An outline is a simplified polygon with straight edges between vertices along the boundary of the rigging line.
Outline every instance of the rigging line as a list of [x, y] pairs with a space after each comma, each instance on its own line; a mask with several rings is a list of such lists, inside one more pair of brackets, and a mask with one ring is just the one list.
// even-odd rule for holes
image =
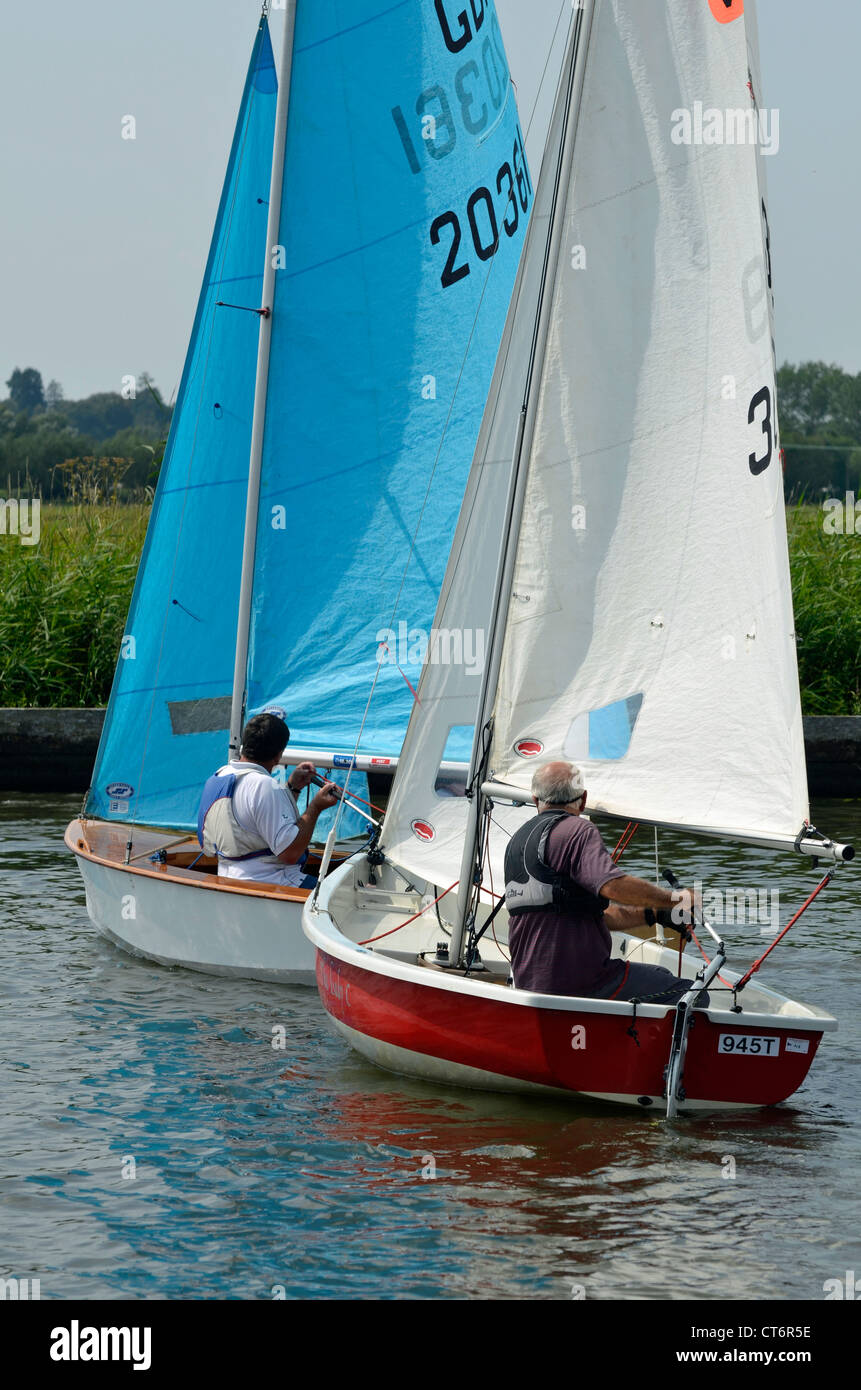
[[[495, 253], [488, 264], [465, 350], [462, 359], [423, 499], [393, 607], [389, 628], [393, 629], [427, 504], [459, 390], [496, 257]], [[376, 668], [354, 748], [354, 755], [357, 754], [378, 682], [382, 665], [378, 652]], [[537, 108], [562, 15], [567, 4], [566, 0], [560, 10], [538, 91], [534, 100], [527, 131], [531, 128]], [[337, 832], [343, 808], [339, 807], [333, 829]], [[349, 791], [350, 777], [353, 769], [349, 769], [344, 789], [345, 794]], [[521, 253], [521, 265], [529, 230], [527, 228]], [[533, 190], [532, 214], [534, 214], [536, 194]], [[510, 338], [506, 348], [506, 360], [510, 349]], [[526, 163], [525, 141], [524, 137], [524, 160]]]
[[799, 909], [790, 919], [786, 926], [777, 936], [762, 955], [753, 963], [735, 986], [737, 992], [741, 990], [749, 981], [753, 974], [757, 972], [767, 957], [806, 910], [818, 895], [832, 880], [837, 870], [836, 864], [826, 874]]
[[627, 825], [620, 838], [612, 854], [613, 861], [617, 863], [622, 856], [634, 837], [639, 827], [639, 824], [631, 821]]
[[382, 643], [380, 648], [389, 652], [396, 667], [417, 703], [421, 703], [416, 690], [392, 654], [391, 649], [387, 643]]
[[558, 34], [560, 25], [563, 15], [570, 4], [570, 0], [562, 0], [562, 2], [548, 50], [547, 55], [536, 95], [527, 125], [524, 141], [529, 135], [536, 112], [538, 104]]
[[459, 885], [457, 880], [432, 902], [427, 904], [418, 912], [394, 928], [375, 937], [358, 942], [358, 945], [365, 946], [396, 933], [422, 916], [426, 911], [435, 906]]
[[[692, 937], [705, 961], [711, 964], [711, 959], [707, 954], [699, 940], [693, 928], [693, 923], [689, 928]], [[719, 973], [717, 977], [728, 989], [732, 990], [736, 988]], [[680, 937], [680, 940], [684, 939]]]
[[[495, 897], [493, 887], [492, 864], [489, 842], [489, 831], [488, 831], [486, 843], [486, 862], [488, 870], [491, 897]], [[503, 958], [510, 965], [511, 959], [497, 938], [493, 917], [491, 917], [491, 929], [494, 942]], [[493, 823], [493, 819], [488, 811], [488, 820]]]
[[[385, 814], [384, 809], [378, 806], [373, 802], [362, 797], [355, 793], [350, 793], [352, 800], [359, 802], [375, 811], [381, 816]], [[289, 789], [298, 803], [298, 798], [303, 791], [307, 793], [306, 806], [310, 800], [310, 789], [312, 784], [307, 784], [304, 788], [300, 788], [298, 793], [293, 792], [289, 785], [289, 774], [285, 779]], [[331, 781], [333, 779], [329, 778], [325, 780]]]
[[[232, 197], [225, 211], [226, 215], [222, 222], [224, 234], [220, 251], [213, 264], [213, 271], [218, 266], [222, 269], [227, 257], [239, 190], [239, 178], [245, 156], [248, 137], [251, 128], [256, 88], [252, 84], [241, 139], [237, 147], [235, 161], [231, 161], [227, 177], [235, 173]], [[169, 612], [172, 605], [170, 599], [165, 606], [157, 660], [153, 680], [152, 694], [143, 738], [133, 813], [127, 825], [136, 826], [137, 802], [142, 782], [158, 684], [158, 676], [163, 658]], [[177, 566], [188, 498], [187, 490], [182, 505], [176, 538], [169, 590], [172, 590]], [[204, 393], [202, 383], [186, 473], [186, 484], [190, 478], [195, 455]], [[206, 353], [203, 364], [203, 383], [205, 383], [209, 366], [215, 325], [214, 311], [210, 316], [209, 329], [206, 340]], [[211, 276], [204, 274], [205, 287], [201, 293], [205, 304]], [[178, 398], [176, 408], [178, 412], [183, 401]], [[259, 31], [255, 50], [259, 47]], [[188, 380], [193, 376], [190, 370]], [[163, 457], [161, 468], [165, 461]]]

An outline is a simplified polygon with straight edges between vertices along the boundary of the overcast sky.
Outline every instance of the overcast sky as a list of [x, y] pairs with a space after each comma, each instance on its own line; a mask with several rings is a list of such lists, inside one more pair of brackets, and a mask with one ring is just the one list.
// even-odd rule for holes
[[[68, 398], [118, 388], [123, 374], [150, 371], [168, 398], [178, 385], [260, 4], [258, 0], [208, 0], [204, 5], [172, 1], [43, 0], [37, 5], [4, 0], [0, 22], [0, 127], [3, 209], [0, 230], [0, 383], [15, 366], [33, 366], [61, 382]], [[780, 148], [767, 162], [779, 360], [825, 359], [861, 371], [861, 274], [859, 266], [858, 54], [861, 50], [861, 5], [848, 0], [758, 0], [764, 106], [780, 108]], [[496, 0], [524, 123], [529, 119], [562, 0]], [[529, 155], [537, 172], [547, 116], [543, 102], [530, 132]], [[137, 140], [120, 139], [121, 118], [131, 112], [137, 120]], [[664, 0], [628, 0], [632, 6], [660, 5]], [[280, 37], [282, 14], [273, 14], [273, 30]]]

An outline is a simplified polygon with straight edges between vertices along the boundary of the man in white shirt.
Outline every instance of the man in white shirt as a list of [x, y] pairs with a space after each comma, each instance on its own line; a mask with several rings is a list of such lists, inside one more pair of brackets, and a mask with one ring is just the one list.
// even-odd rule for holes
[[339, 795], [336, 786], [327, 782], [300, 814], [294, 797], [315, 778], [313, 763], [300, 763], [293, 771], [284, 790], [271, 776], [289, 740], [289, 729], [283, 720], [274, 714], [260, 714], [248, 721], [242, 734], [240, 758], [232, 760], [207, 781], [203, 791], [198, 826], [200, 841], [207, 853], [217, 854], [219, 876], [292, 886], [311, 887], [317, 880], [302, 871], [307, 849], [320, 813], [338, 803]]

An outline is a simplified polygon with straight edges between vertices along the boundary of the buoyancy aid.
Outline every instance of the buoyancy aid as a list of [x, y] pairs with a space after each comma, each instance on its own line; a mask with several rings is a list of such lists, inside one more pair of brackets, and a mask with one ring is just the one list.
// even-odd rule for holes
[[568, 877], [551, 869], [546, 860], [546, 848], [549, 835], [556, 824], [567, 817], [567, 812], [545, 811], [528, 822], [515, 832], [506, 849], [504, 861], [505, 889], [505, 905], [509, 915], [539, 910], [565, 911], [570, 908], [578, 894], [577, 888]]
[[[233, 808], [233, 798], [239, 778], [249, 775], [269, 776], [257, 767], [250, 764], [243, 767], [231, 768], [227, 772], [213, 774], [204, 785], [198, 816], [198, 839], [205, 854], [232, 862], [241, 862], [260, 858], [273, 857], [271, 848], [255, 831], [244, 829], [237, 820]], [[285, 790], [294, 807], [298, 818], [298, 809], [289, 788]]]

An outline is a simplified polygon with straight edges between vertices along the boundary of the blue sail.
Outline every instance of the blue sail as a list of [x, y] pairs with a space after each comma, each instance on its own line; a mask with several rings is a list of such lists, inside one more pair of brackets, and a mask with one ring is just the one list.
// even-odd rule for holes
[[[492, 0], [334, 0], [298, 5], [274, 306], [247, 686], [248, 714], [273, 706], [284, 709], [295, 746], [353, 750], [373, 683], [377, 683], [359, 750], [379, 755], [397, 755], [406, 728], [470, 465], [532, 203], [532, 192], [501, 33]], [[482, 653], [476, 634], [460, 634], [460, 649], [447, 656], [473, 662], [477, 687]]]
[[[247, 82], [202, 292], [88, 805], [89, 814], [138, 823], [193, 828], [202, 782], [226, 757], [258, 331], [258, 316], [215, 304], [260, 305], [264, 254], [277, 255], [246, 711], [283, 708], [296, 744], [353, 748], [375, 672], [377, 690], [361, 748], [388, 755], [399, 751], [476, 439], [533, 199], [499, 25], [491, 0], [335, 0], [297, 6], [279, 247], [264, 246], [276, 91], [268, 33], [262, 24]], [[473, 634], [466, 656], [481, 673]], [[362, 827], [354, 816], [341, 823], [345, 831]]]
[[262, 19], [252, 53], [193, 328], [87, 804], [87, 813], [109, 819], [188, 828], [194, 825], [202, 782], [226, 757], [258, 338], [258, 314], [215, 305], [217, 300], [258, 308], [261, 299], [277, 84], [268, 26]]

